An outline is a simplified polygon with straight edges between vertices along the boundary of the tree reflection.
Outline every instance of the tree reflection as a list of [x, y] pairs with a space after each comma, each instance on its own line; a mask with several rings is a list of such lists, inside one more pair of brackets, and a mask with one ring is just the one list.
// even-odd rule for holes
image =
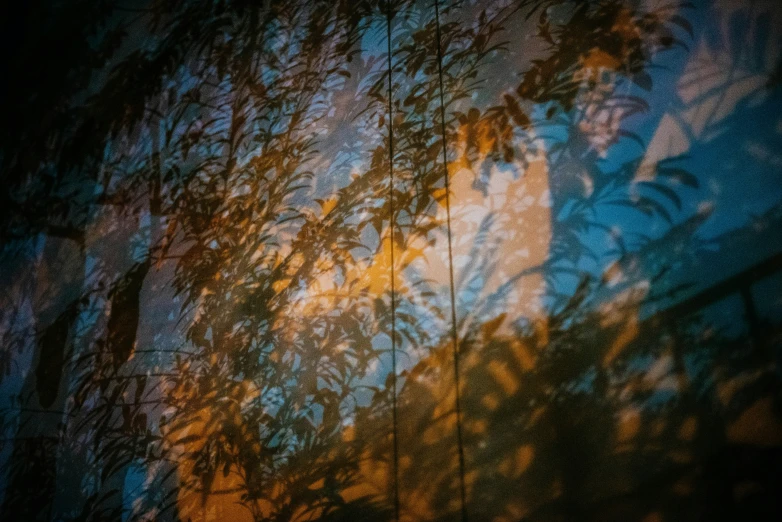
[[[18, 133], [4, 138], [0, 160], [4, 171], [0, 365], [4, 467], [3, 520], [453, 520], [465, 512], [470, 520], [655, 520], [770, 519], [779, 513], [779, 310], [760, 314], [755, 290], [777, 273], [782, 245], [768, 233], [780, 223], [779, 185], [763, 184], [769, 203], [757, 218], [701, 236], [713, 216], [733, 215], [702, 171], [721, 134], [755, 142], [743, 146], [759, 171], [778, 160], [779, 135], [742, 128], [750, 111], [778, 111], [777, 58], [759, 48], [780, 36], [757, 19], [782, 16], [778, 8], [601, 1], [440, 1], [303, 2], [139, 2], [132, 7], [108, 1], [89, 15], [56, 69], [72, 81], [55, 88], [31, 73], [22, 78], [29, 112], [15, 111]], [[738, 19], [752, 21], [753, 73], [693, 80], [714, 35]], [[77, 4], [40, 11], [51, 42], [61, 42], [60, 24], [81, 15]], [[734, 321], [721, 321], [715, 310], [733, 299]], [[44, 63], [45, 50], [30, 49], [28, 58]], [[739, 50], [731, 49], [736, 69], [746, 68]], [[680, 107], [660, 101], [674, 91]]]

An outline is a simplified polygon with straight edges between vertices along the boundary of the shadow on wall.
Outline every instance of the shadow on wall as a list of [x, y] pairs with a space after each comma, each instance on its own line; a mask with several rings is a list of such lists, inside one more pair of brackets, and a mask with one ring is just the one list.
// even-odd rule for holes
[[[773, 2], [702, 2], [651, 7], [627, 1], [309, 1], [254, 4], [238, 1], [32, 6], [37, 21], [18, 60], [18, 99], [0, 153], [4, 179], [0, 289], [0, 428], [0, 519], [97, 521], [482, 520], [776, 520], [782, 512], [782, 423], [779, 358], [782, 335], [782, 242], [774, 232], [782, 225], [780, 55], [782, 9]], [[64, 50], [56, 86], [22, 65], [49, 62], [52, 45]], [[79, 17], [80, 37], [60, 27]]]

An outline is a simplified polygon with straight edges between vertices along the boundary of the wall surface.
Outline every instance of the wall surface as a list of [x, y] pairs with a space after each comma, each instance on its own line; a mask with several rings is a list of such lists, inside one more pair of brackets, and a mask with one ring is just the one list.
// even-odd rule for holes
[[782, 75], [782, 5], [777, 0], [668, 2], [661, 0], [177, 0], [39, 0], [8, 10], [3, 132], [0, 154], [0, 520], [17, 521], [639, 521], [779, 520], [782, 513]]

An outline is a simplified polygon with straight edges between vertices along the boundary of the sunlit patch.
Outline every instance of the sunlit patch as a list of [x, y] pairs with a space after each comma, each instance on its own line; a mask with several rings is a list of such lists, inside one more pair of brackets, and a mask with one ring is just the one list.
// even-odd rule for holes
[[628, 443], [637, 437], [641, 430], [642, 417], [640, 411], [632, 409], [629, 409], [619, 413], [617, 428], [617, 443]]
[[530, 445], [523, 445], [516, 450], [514, 454], [507, 456], [498, 466], [499, 472], [509, 478], [513, 478], [521, 476], [529, 467], [533, 461], [535, 453], [534, 447]]
[[727, 428], [727, 438], [735, 443], [752, 444], [765, 447], [778, 446], [782, 443], [782, 420], [773, 413], [775, 406], [773, 397], [766, 397], [758, 400], [743, 412]]

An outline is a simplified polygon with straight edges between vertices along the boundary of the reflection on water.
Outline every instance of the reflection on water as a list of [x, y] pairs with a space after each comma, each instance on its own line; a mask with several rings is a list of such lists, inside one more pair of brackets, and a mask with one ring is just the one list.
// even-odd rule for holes
[[782, 347], [782, 100], [780, 90], [782, 8], [774, 0], [697, 2], [448, 0], [138, 2], [85, 7], [77, 2], [22, 8], [27, 35], [11, 62], [9, 125], [0, 152], [4, 179], [0, 271], [0, 512], [2, 520], [162, 521], [417, 520], [639, 521], [776, 520], [781, 513], [782, 419], [780, 387]]

